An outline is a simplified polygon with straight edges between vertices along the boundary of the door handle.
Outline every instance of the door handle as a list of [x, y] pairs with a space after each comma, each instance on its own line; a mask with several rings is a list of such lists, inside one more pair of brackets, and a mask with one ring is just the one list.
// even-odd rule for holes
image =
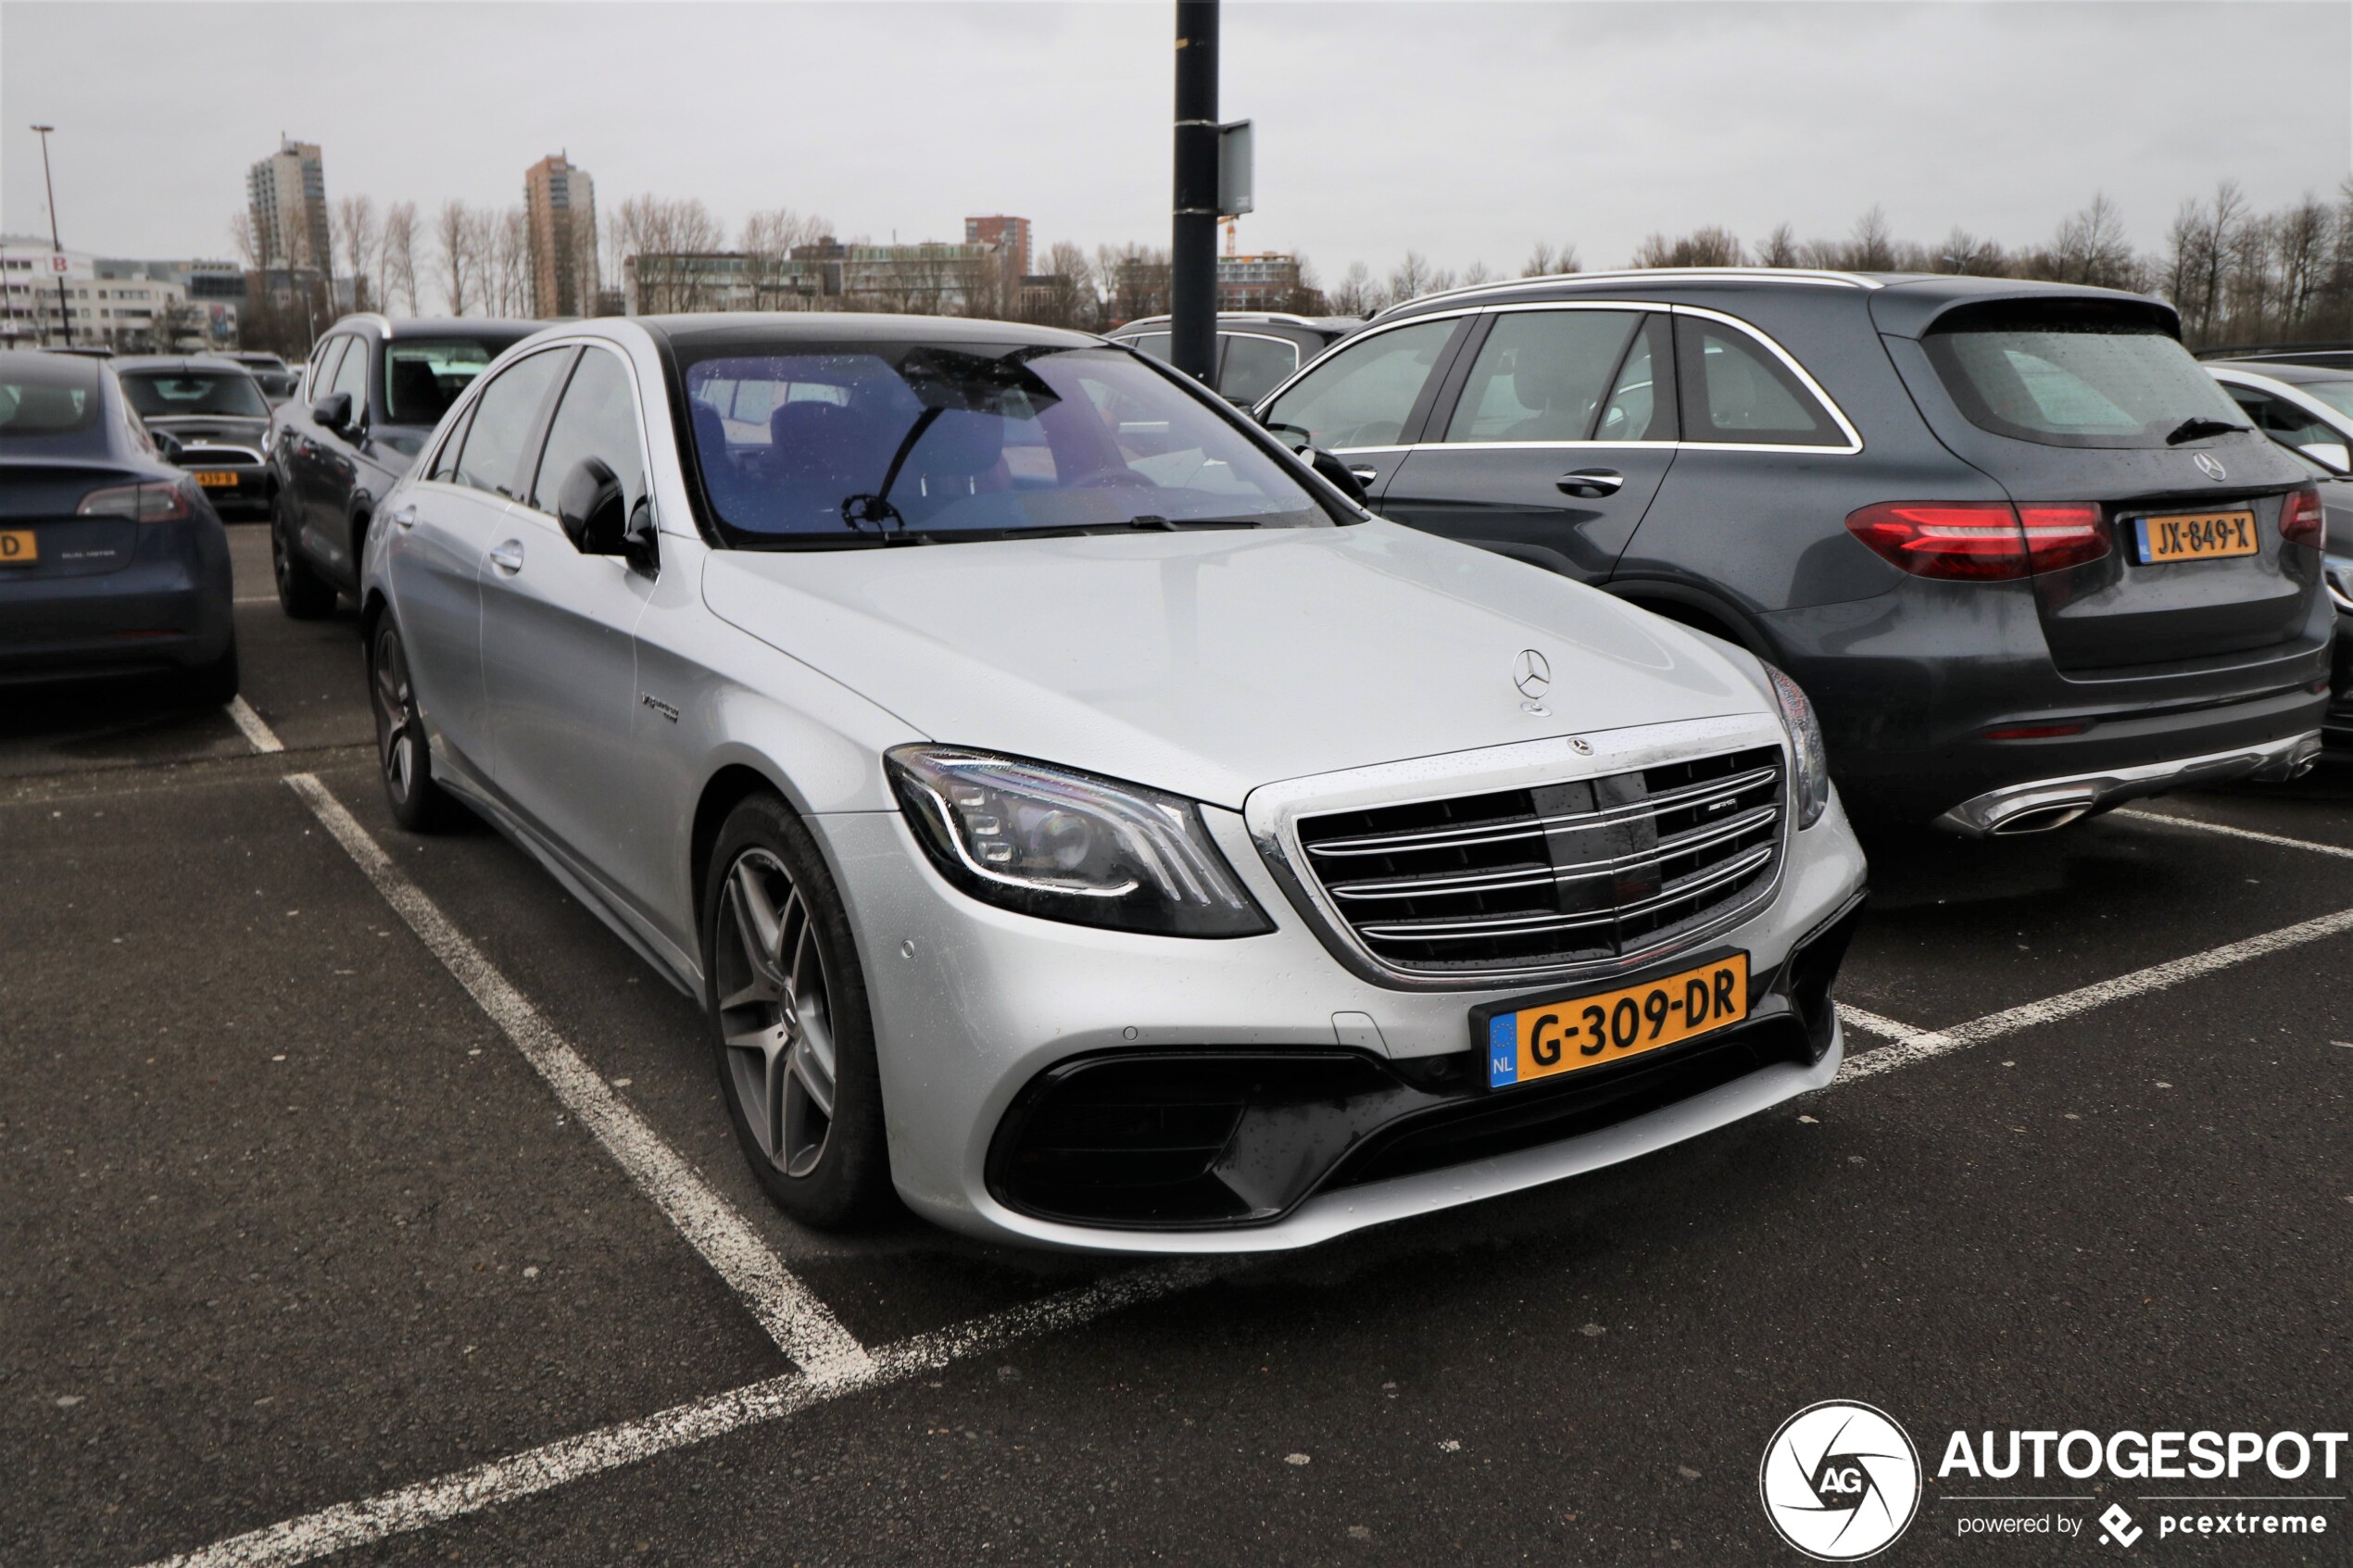
[[399, 508], [391, 514], [391, 521], [396, 525], [404, 529], [413, 528], [417, 520], [417, 508], [413, 503]]
[[1609, 496], [1618, 492], [1624, 484], [1623, 475], [1612, 470], [1598, 469], [1587, 469], [1565, 473], [1556, 483], [1556, 487], [1565, 494], [1595, 498]]
[[1352, 467], [1347, 470], [1361, 485], [1370, 485], [1379, 478], [1379, 470], [1376, 468], [1368, 467]]
[[523, 566], [524, 555], [522, 541], [515, 539], [510, 539], [494, 547], [488, 554], [488, 558], [494, 567], [510, 575], [518, 573]]

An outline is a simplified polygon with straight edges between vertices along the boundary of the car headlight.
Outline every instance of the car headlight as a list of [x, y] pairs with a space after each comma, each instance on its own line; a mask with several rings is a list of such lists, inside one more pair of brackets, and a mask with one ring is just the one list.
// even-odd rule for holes
[[1034, 762], [950, 747], [911, 744], [887, 754], [887, 770], [917, 836], [945, 877], [970, 896], [1022, 913], [1086, 925], [1169, 935], [1223, 937], [1262, 934], [1274, 928], [1209, 837], [1195, 802], [1152, 790]]
[[2335, 608], [2341, 612], [2353, 613], [2353, 558], [2330, 553], [2323, 558], [2323, 575], [2329, 595]]
[[1794, 770], [1792, 784], [1792, 797], [1798, 811], [1798, 826], [1802, 829], [1812, 826], [1826, 810], [1831, 790], [1826, 746], [1819, 723], [1810, 700], [1793, 679], [1774, 666], [1767, 664], [1763, 667], [1771, 684], [1790, 741]]

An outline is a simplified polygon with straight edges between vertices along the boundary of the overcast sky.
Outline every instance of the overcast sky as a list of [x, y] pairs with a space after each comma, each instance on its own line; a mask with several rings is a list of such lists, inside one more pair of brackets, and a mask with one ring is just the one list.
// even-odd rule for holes
[[[1622, 265], [1645, 233], [1721, 222], [1752, 242], [1785, 219], [1805, 237], [1842, 235], [1876, 201], [1902, 237], [1937, 239], [1954, 223], [2014, 245], [2040, 240], [2099, 190], [2115, 198], [2136, 242], [2154, 249], [2181, 200], [2234, 176], [2259, 207], [2336, 188], [2353, 166], [2353, 5], [2334, 4], [1227, 4], [1221, 108], [1259, 126], [1259, 211], [1242, 224], [1244, 249], [1300, 249], [1331, 282], [1356, 258], [1385, 270], [1410, 245], [1443, 266], [1516, 270], [1536, 240], [1575, 243], [1587, 267]], [[529, 162], [561, 148], [594, 177], [601, 207], [635, 193], [702, 197], [730, 228], [764, 206], [823, 213], [842, 237], [961, 238], [963, 215], [1004, 210], [1034, 218], [1038, 245], [1168, 239], [1173, 7], [1164, 4], [59, 5], [0, 4], [0, 221], [9, 232], [46, 232], [35, 121], [49, 122], [66, 245], [115, 256], [225, 256], [247, 165], [286, 134], [322, 144], [329, 195], [513, 205]]]

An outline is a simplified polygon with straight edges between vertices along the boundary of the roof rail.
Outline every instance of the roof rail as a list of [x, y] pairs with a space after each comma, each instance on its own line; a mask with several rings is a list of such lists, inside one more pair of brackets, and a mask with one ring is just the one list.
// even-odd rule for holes
[[1753, 267], [1623, 269], [1610, 270], [1553, 274], [1516, 280], [1496, 281], [1423, 295], [1386, 307], [1372, 319], [1379, 320], [1409, 307], [1476, 294], [1488, 295], [1538, 287], [1575, 286], [1587, 283], [1612, 284], [1633, 279], [1669, 282], [1760, 280], [1867, 290], [1884, 287], [1879, 280], [1862, 274], [1820, 270]]

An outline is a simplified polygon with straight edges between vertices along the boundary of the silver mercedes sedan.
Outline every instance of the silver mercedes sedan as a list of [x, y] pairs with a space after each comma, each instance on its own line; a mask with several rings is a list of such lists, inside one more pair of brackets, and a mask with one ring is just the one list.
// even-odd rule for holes
[[363, 619], [384, 788], [401, 824], [424, 831], [460, 801], [516, 840], [706, 1012], [717, 1073], [742, 1151], [779, 1206], [810, 1224], [850, 1226], [900, 1200], [948, 1227], [1036, 1245], [1143, 1253], [1271, 1250], [1557, 1179], [1696, 1135], [1828, 1083], [1843, 1054], [1831, 988], [1859, 905], [1865, 863], [1836, 799], [1805, 695], [1751, 655], [1530, 566], [1382, 521], [1353, 502], [1324, 455], [1298, 454], [1166, 367], [1086, 334], [957, 320], [810, 314], [603, 320], [557, 326], [509, 350], [449, 412], [367, 535]]

